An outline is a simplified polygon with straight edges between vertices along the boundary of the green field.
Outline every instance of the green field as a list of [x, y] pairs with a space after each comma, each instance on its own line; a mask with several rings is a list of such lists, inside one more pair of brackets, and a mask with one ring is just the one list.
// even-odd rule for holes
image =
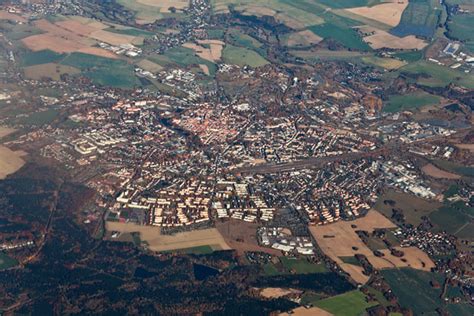
[[415, 62], [423, 58], [423, 53], [420, 51], [410, 51], [408, 52], [399, 52], [392, 55], [393, 57], [398, 58], [402, 60], [410, 63]]
[[81, 70], [83, 75], [91, 79], [94, 84], [103, 85], [120, 88], [132, 88], [140, 85], [140, 82], [134, 73], [134, 66], [122, 60], [111, 59], [80, 53], [72, 53], [62, 60], [61, 64], [72, 66]]
[[64, 58], [66, 56], [63, 54], [59, 54], [50, 50], [44, 50], [35, 52], [29, 51], [22, 54], [20, 58], [22, 62], [22, 66], [26, 67], [29, 66], [41, 64], [57, 62]]
[[400, 269], [391, 269], [381, 270], [381, 273], [390, 286], [396, 296], [398, 297], [400, 305], [403, 307], [412, 309], [415, 315], [419, 315], [423, 314], [436, 315], [438, 314], [434, 311], [438, 308], [442, 306], [442, 300], [440, 299], [441, 289], [432, 287], [430, 284], [431, 281], [435, 281], [442, 285], [444, 280], [442, 276], [439, 274], [417, 270], [409, 268], [402, 268]]
[[[464, 46], [471, 52], [474, 53], [474, 13], [472, 11], [468, 14], [460, 14], [452, 15], [449, 20], [447, 26], [447, 34], [449, 38], [455, 39], [464, 42]], [[473, 1], [465, 0], [461, 0], [452, 2], [460, 2], [456, 4], [467, 4], [474, 5]]]
[[452, 69], [448, 67], [439, 65], [426, 61], [419, 61], [403, 67], [399, 70], [402, 73], [418, 77], [416, 80], [418, 84], [433, 87], [445, 87], [451, 83], [465, 87], [465, 88], [474, 89], [474, 74], [468, 74]]
[[7, 269], [16, 266], [18, 263], [18, 261], [10, 257], [6, 254], [2, 252], [0, 252], [0, 270]]
[[223, 59], [225, 63], [231, 64], [235, 64], [241, 66], [245, 66], [247, 65], [253, 67], [259, 67], [268, 64], [268, 61], [256, 52], [245, 48], [231, 45], [226, 45], [223, 51]]
[[436, 166], [447, 171], [459, 174], [460, 175], [470, 177], [474, 177], [474, 167], [466, 166], [453, 162], [444, 160], [437, 159], [432, 161]]
[[121, 28], [111, 27], [107, 29], [104, 31], [108, 31], [114, 33], [126, 35], [141, 37], [150, 37], [154, 35], [154, 33], [144, 30], [136, 28]]
[[20, 118], [17, 123], [21, 124], [39, 126], [49, 124], [54, 121], [57, 117], [59, 113], [59, 111], [54, 109], [48, 109], [48, 110], [37, 112], [35, 112], [25, 117]]
[[324, 38], [329, 38], [339, 43], [347, 48], [356, 50], [367, 51], [371, 50], [369, 45], [363, 41], [356, 31], [350, 28], [337, 25], [333, 23], [325, 23], [323, 24], [310, 27], [309, 29], [317, 35]]
[[135, 18], [144, 22], [151, 23], [162, 18], [167, 17], [177, 16], [179, 14], [166, 13], [162, 13], [160, 7], [147, 5], [140, 3], [136, 0], [117, 0], [117, 3], [129, 9], [135, 13]]
[[39, 34], [44, 33], [40, 29], [28, 24], [12, 24], [5, 20], [0, 20], [0, 29], [2, 33], [6, 35], [9, 39], [14, 41], [23, 39], [30, 36]]
[[438, 1], [436, 0], [410, 0], [408, 6], [403, 12], [400, 23], [396, 27], [391, 30], [391, 33], [400, 37], [411, 35], [426, 37], [432, 37], [434, 34], [442, 11]]
[[328, 272], [328, 271], [324, 264], [316, 264], [309, 262], [306, 258], [298, 259], [283, 257], [280, 260], [284, 268], [290, 271], [294, 271], [297, 275], [298, 274], [321, 273]]
[[167, 60], [184, 67], [192, 65], [196, 65], [203, 64], [207, 66], [209, 70], [211, 76], [213, 76], [217, 70], [217, 66], [213, 63], [207, 60], [201, 58], [195, 54], [194, 50], [189, 48], [181, 47], [177, 47], [169, 50], [161, 57], [150, 57], [149, 59], [161, 65], [166, 63]]
[[339, 257], [344, 263], [351, 264], [357, 266], [361, 266], [361, 265], [359, 261], [355, 256], [346, 256], [344, 257]]
[[378, 304], [375, 302], [367, 302], [366, 297], [363, 293], [358, 290], [354, 290], [337, 296], [332, 297], [315, 302], [314, 305], [327, 311], [335, 315], [353, 316], [357, 316], [363, 314], [367, 308]]
[[[398, 192], [393, 190], [389, 190], [379, 197], [374, 207], [375, 209], [383, 214], [388, 218], [391, 218], [392, 214], [392, 209], [402, 210], [406, 222], [415, 226], [419, 225], [422, 221], [420, 217], [427, 216], [435, 210], [442, 206], [440, 202], [429, 201], [422, 199], [410, 194]], [[394, 201], [395, 203], [393, 206], [389, 204], [384, 203], [384, 201]]]
[[463, 202], [457, 202], [450, 205], [446, 205], [433, 212], [429, 216], [431, 222], [436, 225], [439, 230], [444, 230], [460, 238], [474, 239], [474, 226], [473, 222], [474, 214], [474, 208], [466, 206]]
[[430, 105], [434, 105], [439, 103], [440, 98], [437, 96], [422, 92], [417, 93], [402, 95], [396, 95], [390, 96], [383, 109], [384, 112], [392, 113], [407, 110], [412, 110], [420, 108], [424, 106]]
[[214, 250], [211, 246], [207, 245], [203, 245], [205, 246], [199, 246], [187, 248], [177, 249], [176, 250], [164, 251], [161, 253], [173, 253], [192, 254], [201, 255], [206, 254], [210, 254], [214, 252]]

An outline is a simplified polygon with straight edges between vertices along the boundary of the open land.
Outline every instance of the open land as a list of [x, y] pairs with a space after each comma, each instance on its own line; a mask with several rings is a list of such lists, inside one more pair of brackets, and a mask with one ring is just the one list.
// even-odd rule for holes
[[26, 154], [21, 151], [14, 151], [0, 144], [0, 179], [5, 179], [9, 175], [14, 173], [22, 167], [26, 162], [21, 158]]
[[458, 175], [453, 173], [442, 170], [438, 168], [432, 164], [427, 164], [421, 169], [425, 174], [434, 178], [436, 178], [440, 179], [440, 178], [456, 180], [461, 178], [462, 177]]
[[413, 35], [408, 35], [403, 37], [399, 37], [392, 34], [386, 31], [375, 28], [368, 26], [358, 27], [363, 33], [370, 34], [364, 37], [363, 36], [363, 40], [370, 45], [371, 48], [376, 49], [386, 48], [397, 49], [415, 49], [420, 50], [426, 47], [428, 44], [427, 42]]
[[386, 3], [382, 3], [374, 6], [366, 7], [368, 6], [363, 7], [349, 8], [345, 10], [358, 15], [381, 22], [387, 24], [391, 26], [397, 26], [400, 22], [403, 12], [408, 5], [408, 0], [403, 0], [401, 1], [394, 1]]
[[359, 315], [364, 314], [366, 308], [373, 306], [378, 304], [375, 302], [367, 302], [364, 294], [357, 290], [349, 292], [325, 299], [319, 301], [315, 303], [316, 306], [327, 311], [332, 314], [336, 315], [355, 316]]
[[286, 296], [293, 293], [301, 293], [301, 291], [300, 290], [280, 288], [268, 287], [270, 288], [265, 288], [261, 290], [260, 295], [266, 298], [272, 299], [273, 298], [277, 298], [281, 297]]
[[[357, 254], [361, 254], [365, 255], [371, 264], [377, 269], [411, 266], [421, 269], [428, 270], [435, 265], [422, 251], [416, 248], [411, 250], [404, 256], [405, 262], [387, 252], [384, 257], [377, 257], [362, 241], [356, 233], [357, 230], [362, 230], [370, 233], [377, 228], [395, 228], [396, 226], [386, 218], [375, 210], [371, 210], [365, 217], [357, 219], [351, 222], [341, 221], [330, 225], [316, 226], [310, 227], [310, 231], [316, 240], [321, 250], [333, 260], [356, 281], [360, 283], [366, 283], [369, 277], [362, 273], [362, 268], [351, 264], [346, 263], [339, 257], [348, 257]], [[420, 258], [426, 261], [421, 262]]]
[[43, 78], [49, 78], [56, 81], [60, 80], [61, 75], [66, 74], [76, 74], [80, 73], [80, 70], [74, 67], [63, 65], [52, 63], [43, 64], [26, 67], [24, 68], [25, 76], [30, 79], [39, 80]]
[[167, 251], [183, 249], [202, 246], [210, 246], [215, 250], [226, 250], [230, 248], [218, 230], [213, 228], [180, 233], [173, 235], [162, 235], [159, 227], [137, 225], [129, 223], [107, 222], [105, 227], [109, 231], [116, 231], [126, 233], [138, 232], [142, 241], [146, 241], [148, 244], [148, 248], [153, 251]]
[[303, 307], [299, 307], [297, 308], [292, 310], [291, 313], [282, 313], [278, 315], [281, 316], [287, 316], [291, 315], [298, 316], [329, 316], [334, 315], [320, 308], [316, 307], [307, 308]]

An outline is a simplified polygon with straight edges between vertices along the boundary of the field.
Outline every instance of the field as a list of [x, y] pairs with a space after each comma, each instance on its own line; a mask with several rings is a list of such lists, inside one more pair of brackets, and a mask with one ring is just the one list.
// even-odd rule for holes
[[438, 168], [432, 164], [426, 164], [421, 170], [427, 175], [434, 178], [441, 179], [450, 179], [454, 180], [462, 178], [459, 175], [442, 170]]
[[410, 62], [415, 62], [423, 58], [423, 53], [419, 51], [410, 51], [406, 52], [399, 52], [392, 55], [393, 57], [398, 58], [407, 62], [412, 63]]
[[148, 244], [148, 248], [153, 251], [180, 251], [178, 250], [188, 251], [192, 248], [209, 246], [214, 250], [221, 250], [230, 249], [230, 248], [216, 228], [214, 228], [180, 233], [173, 235], [161, 235], [159, 227], [149, 226], [143, 226], [129, 223], [107, 222], [106, 227], [107, 231], [116, 231], [125, 233], [138, 232], [142, 241], [144, 241]]
[[21, 22], [22, 22], [24, 23], [28, 21], [23, 17], [6, 11], [0, 10], [0, 20], [7, 20]]
[[397, 59], [391, 58], [384, 58], [371, 56], [369, 57], [362, 57], [362, 61], [365, 63], [372, 65], [389, 70], [397, 69], [405, 65], [406, 65], [406, 63]]
[[13, 151], [6, 147], [0, 144], [0, 179], [5, 179], [8, 175], [12, 174], [21, 168], [26, 162], [21, 158], [26, 154], [20, 151]]
[[355, 30], [350, 28], [340, 26], [336, 24], [332, 23], [323, 23], [325, 24], [308, 27], [309, 29], [317, 35], [323, 38], [329, 38], [335, 41], [348, 48], [357, 50], [366, 51], [371, 50], [368, 44], [364, 42]]
[[140, 83], [134, 74], [134, 66], [122, 60], [116, 60], [107, 58], [92, 56], [94, 55], [79, 53], [72, 53], [62, 60], [60, 64], [74, 67], [81, 70], [83, 75], [91, 79], [93, 83], [122, 88], [129, 88], [140, 85]]
[[324, 39], [308, 30], [302, 30], [304, 31], [300, 31], [288, 34], [284, 37], [283, 41], [284, 41], [286, 46], [293, 47], [304, 47], [313, 45], [317, 44], [323, 40]]
[[59, 61], [65, 57], [65, 55], [63, 54], [59, 54], [50, 50], [46, 49], [48, 50], [35, 51], [35, 52], [30, 51], [24, 52], [21, 56], [22, 65], [25, 67], [37, 65], [42, 64], [51, 63]]
[[371, 19], [387, 24], [394, 27], [399, 24], [402, 16], [403, 11], [405, 10], [408, 5], [408, 0], [403, 0], [401, 1], [395, 1], [391, 2], [383, 3], [373, 6], [368, 6], [358, 7], [346, 9], [348, 11], [355, 14]]
[[183, 47], [189, 48], [195, 51], [196, 55], [203, 59], [213, 63], [217, 62], [221, 59], [223, 46], [226, 44], [219, 40], [199, 40], [198, 44], [192, 43], [184, 43]]
[[[416, 226], [421, 223], [421, 217], [426, 216], [438, 208], [442, 206], [442, 204], [438, 202], [428, 201], [417, 197], [410, 194], [398, 192], [393, 190], [389, 190], [381, 196], [377, 201], [374, 208], [389, 218], [392, 216], [392, 209], [402, 210], [406, 222]], [[383, 201], [392, 201], [396, 203], [393, 206]]]
[[177, 47], [168, 50], [164, 55], [159, 55], [151, 56], [149, 59], [154, 62], [161, 65], [173, 64], [177, 64], [184, 67], [192, 65], [198, 65], [202, 64], [207, 66], [211, 75], [214, 75], [217, 69], [216, 64], [200, 57], [196, 55], [194, 50], [189, 48], [183, 47]]
[[415, 110], [420, 108], [424, 106], [431, 105], [439, 104], [440, 97], [423, 92], [418, 93], [409, 94], [403, 95], [396, 95], [390, 96], [383, 109], [384, 112], [394, 113], [396, 112], [408, 110]]
[[177, 14], [171, 14], [169, 8], [174, 7], [177, 9], [182, 9], [187, 7], [190, 2], [183, 0], [174, 1], [170, 0], [117, 0], [117, 2], [135, 13], [135, 19], [138, 24], [143, 24], [152, 23], [156, 20], [169, 16], [174, 16]]
[[417, 76], [417, 82], [422, 85], [433, 87], [445, 87], [451, 83], [462, 86], [469, 89], [474, 89], [474, 75], [465, 73], [426, 61], [421, 61], [412, 63], [400, 69], [401, 73], [406, 73], [413, 76]]
[[409, 2], [408, 7], [404, 10], [399, 24], [391, 30], [391, 33], [397, 36], [403, 37], [409, 35], [415, 35], [429, 38], [433, 36], [436, 28], [441, 10], [437, 0], [413, 0]]
[[17, 123], [22, 124], [33, 126], [40, 126], [52, 123], [57, 117], [58, 113], [59, 113], [57, 110], [53, 109], [49, 109], [42, 111], [34, 112], [25, 117], [22, 117], [17, 120]]
[[294, 309], [287, 313], [282, 313], [278, 315], [281, 316], [290, 316], [288, 315], [297, 316], [331, 316], [332, 314], [327, 312], [324, 310], [317, 307], [306, 308], [304, 307], [299, 307]]
[[460, 14], [452, 16], [448, 22], [447, 28], [448, 30], [448, 37], [462, 41], [463, 41], [470, 52], [474, 54], [474, 35], [472, 31], [474, 28], [474, 6], [473, 4], [470, 10], [471, 14]]
[[454, 162], [443, 160], [437, 159], [432, 161], [432, 163], [441, 169], [464, 176], [470, 177], [474, 177], [474, 167], [468, 166], [464, 166], [460, 164]]
[[256, 237], [256, 231], [259, 225], [255, 223], [249, 223], [241, 221], [231, 220], [228, 221], [216, 223], [216, 227], [227, 243], [231, 248], [236, 250], [240, 255], [244, 255], [245, 251], [260, 251], [268, 253], [276, 256], [280, 256], [282, 255], [281, 251], [274, 249], [259, 246]]
[[474, 225], [473, 220], [474, 212], [474, 208], [466, 206], [462, 202], [458, 202], [450, 205], [446, 205], [433, 212], [429, 216], [431, 222], [437, 226], [438, 230], [444, 230], [460, 238], [470, 239], [474, 239]]
[[409, 266], [420, 269], [429, 270], [434, 265], [427, 255], [417, 248], [408, 248], [404, 249], [405, 254], [403, 257], [406, 262], [401, 261], [400, 258], [391, 255], [388, 250], [383, 250], [385, 256], [381, 258], [374, 255], [373, 251], [368, 248], [362, 241], [356, 233], [356, 230], [363, 230], [370, 233], [377, 228], [393, 228], [397, 227], [386, 218], [375, 210], [371, 210], [366, 216], [350, 222], [344, 221], [322, 226], [314, 226], [310, 227], [310, 231], [316, 240], [321, 250], [334, 261], [357, 282], [363, 284], [367, 282], [368, 278], [363, 272], [362, 267], [344, 262], [340, 257], [349, 257], [358, 254], [364, 254], [375, 269], [380, 269]]
[[278, 288], [265, 288], [261, 290], [260, 295], [266, 298], [272, 299], [273, 298], [277, 298], [289, 295], [290, 294], [295, 293], [297, 294], [303, 292], [299, 290], [290, 289]]
[[369, 35], [365, 36], [363, 40], [370, 45], [371, 48], [376, 49], [386, 48], [399, 49], [414, 49], [421, 50], [429, 44], [427, 42], [414, 36], [415, 35], [410, 35], [403, 37], [399, 37], [382, 30], [375, 28], [366, 26], [368, 27], [360, 27], [359, 30], [364, 33]]
[[309, 262], [306, 258], [298, 259], [283, 257], [281, 257], [280, 260], [284, 268], [291, 272], [298, 274], [321, 273], [328, 271], [324, 264], [316, 264]]
[[231, 45], [226, 45], [223, 51], [223, 58], [224, 62], [231, 64], [235, 64], [241, 66], [247, 65], [253, 67], [259, 67], [268, 64], [268, 61], [256, 52], [245, 48]]
[[336, 296], [321, 300], [316, 302], [315, 306], [325, 310], [334, 315], [355, 316], [363, 314], [367, 308], [378, 304], [375, 302], [367, 302], [366, 297], [363, 293], [358, 290], [353, 291], [349, 292]]
[[24, 69], [25, 76], [29, 79], [39, 80], [45, 78], [47, 78], [58, 81], [60, 80], [61, 75], [65, 74], [69, 74], [71, 75], [80, 73], [79, 69], [69, 66], [52, 63], [43, 64], [26, 67]]
[[18, 261], [10, 257], [6, 254], [2, 252], [0, 252], [0, 270], [7, 269], [13, 267], [18, 264]]
[[390, 286], [394, 293], [398, 298], [401, 306], [412, 309], [415, 315], [428, 314], [436, 315], [435, 310], [442, 305], [442, 301], [439, 298], [441, 290], [431, 286], [430, 282], [435, 281], [443, 285], [443, 280], [441, 275], [429, 272], [416, 270], [409, 268], [403, 268], [401, 269], [383, 270], [381, 273]]

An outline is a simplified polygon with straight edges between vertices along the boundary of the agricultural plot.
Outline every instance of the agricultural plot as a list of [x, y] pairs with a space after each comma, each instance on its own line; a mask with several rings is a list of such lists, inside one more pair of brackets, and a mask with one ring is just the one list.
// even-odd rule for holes
[[323, 40], [323, 38], [319, 36], [308, 30], [302, 30], [304, 31], [292, 32], [294, 33], [285, 34], [283, 37], [283, 42], [284, 42], [286, 46], [293, 47], [302, 47], [311, 46], [317, 44]]
[[435, 273], [424, 271], [415, 270], [410, 268], [398, 269], [384, 270], [381, 272], [384, 278], [388, 283], [396, 296], [398, 297], [400, 305], [403, 307], [412, 309], [415, 315], [430, 314], [436, 315], [435, 310], [443, 305], [440, 298], [441, 292], [441, 288], [435, 288], [429, 283], [436, 282], [439, 284], [443, 284], [443, 279], [441, 275]]
[[245, 66], [247, 65], [253, 67], [259, 67], [268, 64], [268, 61], [256, 52], [245, 48], [231, 45], [226, 45], [223, 51], [223, 58], [224, 62], [231, 64], [235, 64], [241, 66]]
[[44, 64], [36, 65], [23, 68], [24, 73], [27, 78], [36, 80], [40, 80], [45, 78], [54, 80], [59, 81], [62, 75], [66, 74], [70, 75], [79, 74], [80, 70], [76, 68], [69, 66], [59, 64], [51, 63], [46, 63]]
[[107, 231], [115, 231], [123, 233], [139, 232], [141, 240], [147, 243], [149, 249], [153, 251], [177, 251], [192, 252], [207, 251], [209, 247], [215, 250], [226, 250], [230, 248], [224, 240], [220, 233], [214, 228], [210, 229], [198, 230], [180, 233], [173, 235], [161, 235], [161, 231], [159, 227], [149, 226], [145, 226], [128, 223], [110, 222], [106, 222], [106, 227]]
[[474, 14], [472, 9], [474, 9], [474, 5], [473, 4], [470, 14], [465, 14], [455, 15], [451, 17], [448, 21], [447, 27], [448, 33], [448, 37], [459, 40], [463, 42], [465, 47], [473, 53], [474, 53], [474, 31], [473, 33], [474, 25]]
[[[8, 175], [12, 174], [21, 168], [25, 163], [22, 157], [23, 157], [25, 153], [20, 151], [13, 151], [6, 147], [0, 144], [0, 179], [5, 179]], [[1, 256], [0, 259], [1, 261]]]
[[128, 9], [135, 13], [135, 19], [137, 24], [145, 24], [152, 23], [157, 20], [161, 19], [167, 16], [173, 16], [177, 14], [171, 14], [169, 8], [173, 7], [177, 9], [181, 9], [185, 8], [189, 5], [189, 1], [179, 0], [180, 1], [162, 0], [117, 0], [117, 4], [118, 3]]
[[427, 42], [412, 35], [410, 35], [403, 37], [399, 37], [382, 30], [372, 27], [368, 26], [364, 26], [359, 28], [360, 32], [367, 34], [363, 38], [364, 41], [369, 44], [371, 48], [376, 49], [387, 48], [396, 49], [413, 50], [411, 49], [421, 50], [429, 44]]
[[400, 22], [402, 14], [408, 5], [408, 0], [403, 0], [399, 1], [393, 1], [385, 3], [378, 4], [373, 6], [364, 6], [345, 9], [354, 14], [362, 16], [383, 23], [387, 24], [393, 27], [397, 26]]
[[30, 51], [24, 52], [21, 56], [22, 66], [26, 67], [31, 66], [42, 64], [58, 62], [59, 61], [65, 57], [65, 54], [59, 54], [50, 50], [43, 50], [34, 52]]
[[18, 263], [18, 261], [10, 257], [6, 254], [2, 252], [0, 252], [0, 270], [7, 269], [16, 266]]
[[410, 194], [398, 192], [393, 190], [389, 190], [380, 197], [379, 198], [374, 206], [375, 209], [379, 211], [390, 219], [392, 215], [392, 209], [394, 209], [402, 211], [406, 222], [415, 226], [419, 225], [421, 222], [421, 217], [425, 216], [429, 216], [430, 213], [443, 205], [438, 202], [428, 201]]
[[334, 261], [357, 282], [363, 284], [367, 282], [369, 277], [363, 273], [363, 267], [345, 262], [340, 258], [353, 256], [357, 254], [361, 254], [365, 256], [375, 269], [380, 269], [411, 266], [418, 269], [427, 270], [435, 266], [427, 255], [417, 248], [411, 247], [404, 249], [403, 261], [399, 258], [391, 255], [387, 248], [382, 250], [384, 257], [377, 257], [362, 241], [356, 233], [357, 230], [367, 231], [369, 234], [377, 228], [395, 228], [395, 225], [375, 210], [371, 210], [366, 216], [350, 222], [342, 221], [328, 225], [310, 227], [310, 232], [316, 240], [321, 250]]
[[362, 57], [361, 60], [365, 63], [372, 65], [389, 70], [397, 69], [407, 64], [404, 62], [396, 59], [390, 58], [384, 58], [371, 56], [369, 57]]
[[423, 92], [418, 92], [410, 94], [402, 95], [396, 95], [390, 96], [383, 109], [384, 112], [393, 113], [401, 111], [410, 110], [415, 110], [425, 106], [431, 105], [435, 105], [439, 104], [440, 98], [437, 96], [433, 95]]
[[391, 30], [391, 33], [397, 36], [402, 37], [409, 35], [414, 35], [429, 38], [433, 37], [442, 11], [437, 0], [413, 0], [409, 2], [408, 7], [404, 10], [398, 25]]
[[367, 302], [366, 297], [363, 293], [358, 290], [353, 291], [349, 292], [336, 296], [325, 299], [315, 302], [315, 306], [327, 311], [333, 315], [356, 316], [363, 314], [368, 307], [374, 306], [378, 304], [377, 302]]
[[461, 202], [459, 203], [455, 203], [451, 205], [446, 205], [431, 213], [429, 217], [433, 224], [437, 226], [439, 230], [444, 230], [460, 238], [470, 239], [474, 239], [474, 225], [473, 221], [472, 216], [474, 216], [474, 208], [466, 206]]
[[140, 84], [134, 73], [134, 66], [122, 60], [117, 60], [99, 57], [87, 54], [79, 53], [72, 53], [62, 60], [60, 64], [71, 66], [81, 70], [83, 75], [91, 79], [96, 84], [104, 85], [121, 88], [131, 88]]
[[176, 64], [185, 67], [195, 65], [195, 66], [202, 65], [206, 65], [209, 71], [209, 75], [214, 75], [217, 69], [216, 64], [208, 60], [202, 58], [196, 55], [196, 53], [193, 49], [185, 47], [177, 47], [171, 49], [167, 51], [162, 55], [158, 55], [152, 56], [149, 59], [154, 62], [161, 65]]
[[408, 51], [406, 52], [399, 52], [392, 55], [395, 58], [397, 58], [407, 62], [410, 63], [418, 61], [423, 58], [423, 53], [419, 51]]
[[419, 61], [408, 65], [401, 68], [400, 71], [414, 77], [419, 84], [431, 87], [444, 87], [452, 83], [469, 89], [474, 89], [474, 75], [469, 73], [465, 73], [443, 66], [438, 65], [427, 61]]

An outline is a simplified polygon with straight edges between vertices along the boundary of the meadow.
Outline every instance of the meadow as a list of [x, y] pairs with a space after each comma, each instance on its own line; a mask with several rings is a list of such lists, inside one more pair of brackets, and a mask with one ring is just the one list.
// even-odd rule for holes
[[431, 222], [437, 226], [438, 230], [443, 230], [460, 238], [470, 239], [470, 240], [474, 239], [474, 223], [472, 222], [472, 218], [474, 215], [474, 208], [466, 206], [463, 202], [458, 202], [450, 205], [446, 205], [440, 208], [433, 212], [429, 216]]
[[6, 254], [2, 252], [0, 252], [0, 270], [7, 269], [16, 266], [18, 263], [18, 261], [10, 257]]
[[256, 52], [245, 48], [231, 45], [226, 45], [223, 51], [223, 58], [224, 62], [231, 64], [235, 64], [241, 66], [247, 65], [253, 67], [259, 67], [268, 64], [268, 61]]
[[358, 290], [354, 290], [340, 295], [321, 300], [315, 302], [314, 305], [329, 312], [334, 315], [355, 316], [361, 315], [365, 312], [366, 308], [377, 305], [377, 302], [367, 302], [366, 297], [363, 293]]
[[438, 8], [440, 3], [436, 0], [410, 0], [408, 6], [403, 13], [399, 24], [391, 30], [391, 33], [397, 36], [402, 37], [409, 35], [413, 35], [430, 38], [434, 35], [440, 15], [442, 11]]
[[401, 95], [394, 95], [390, 96], [383, 109], [384, 112], [393, 113], [406, 110], [415, 110], [428, 105], [434, 105], [439, 103], [440, 98], [437, 96], [422, 92], [409, 94]]

